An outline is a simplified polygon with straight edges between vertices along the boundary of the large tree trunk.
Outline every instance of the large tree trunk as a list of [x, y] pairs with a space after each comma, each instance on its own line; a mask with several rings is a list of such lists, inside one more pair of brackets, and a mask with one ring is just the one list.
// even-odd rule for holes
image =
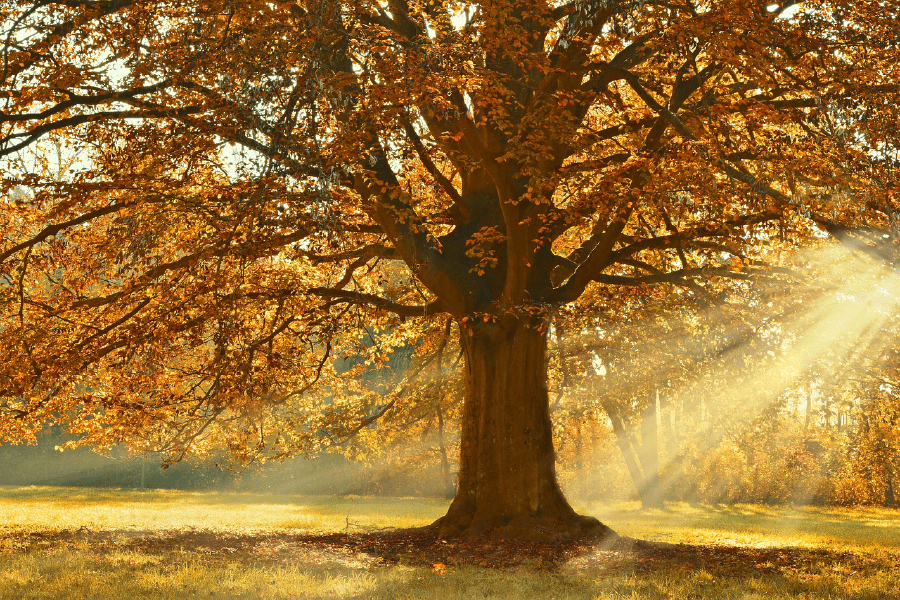
[[457, 493], [446, 515], [433, 524], [441, 535], [478, 535], [484, 533], [497, 537], [535, 539], [593, 533], [604, 534], [612, 532], [595, 519], [576, 514], [564, 497], [557, 483], [547, 385], [547, 336], [545, 322], [525, 323], [511, 316], [492, 323], [462, 323], [461, 333], [466, 362], [466, 378], [459, 474]]

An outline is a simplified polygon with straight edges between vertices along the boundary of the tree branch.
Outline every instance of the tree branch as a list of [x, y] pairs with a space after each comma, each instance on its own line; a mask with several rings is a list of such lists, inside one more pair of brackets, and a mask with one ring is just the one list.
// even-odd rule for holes
[[427, 150], [412, 125], [408, 122], [404, 122], [404, 128], [419, 158], [427, 172], [431, 175], [453, 202], [454, 207], [454, 211], [458, 216], [465, 220], [469, 219], [472, 215], [463, 202], [461, 196], [452, 183], [437, 167], [428, 155]]
[[354, 291], [322, 287], [310, 289], [307, 293], [325, 298], [340, 299], [349, 302], [371, 306], [394, 313], [403, 317], [422, 317], [447, 312], [440, 298], [436, 299], [425, 305], [409, 305], [401, 304], [377, 295]]
[[48, 238], [53, 236], [66, 229], [77, 226], [92, 220], [137, 205], [135, 201], [114, 204], [89, 212], [64, 222], [48, 226], [43, 229], [34, 237], [26, 241], [12, 247], [0, 253], [0, 264], [12, 255], [24, 249], [32, 247]]
[[551, 302], [567, 303], [575, 300], [581, 295], [588, 284], [608, 263], [614, 246], [625, 226], [634, 208], [632, 201], [627, 203], [615, 212], [603, 230], [596, 233], [583, 247], [591, 249], [586, 257], [580, 262], [566, 282], [554, 289], [551, 295]]

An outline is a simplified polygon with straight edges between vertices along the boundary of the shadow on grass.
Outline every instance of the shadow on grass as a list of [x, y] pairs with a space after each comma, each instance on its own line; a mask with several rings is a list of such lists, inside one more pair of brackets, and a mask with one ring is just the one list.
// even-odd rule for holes
[[[366, 584], [364, 592], [341, 588], [340, 595], [349, 598], [441, 597], [449, 599], [477, 597], [519, 598], [526, 597], [589, 598], [622, 597], [659, 598], [685, 597], [708, 598], [845, 598], [863, 600], [890, 597], [900, 568], [900, 556], [790, 547], [774, 548], [649, 542], [627, 538], [607, 539], [588, 538], [538, 542], [495, 540], [489, 538], [441, 539], [426, 529], [355, 531], [315, 535], [284, 533], [234, 534], [202, 530], [122, 530], [92, 531], [84, 528], [76, 530], [0, 534], [0, 554], [45, 555], [81, 556], [83, 562], [104, 566], [110, 577], [133, 575], [151, 565], [159, 573], [189, 573], [179, 580], [181, 587], [195, 585], [206, 594], [234, 571], [262, 573], [260, 586], [286, 568], [285, 581], [294, 586], [299, 577], [314, 577], [314, 586]], [[340, 590], [323, 587], [321, 592], [269, 594], [273, 597], [332, 597]], [[146, 582], [137, 586], [152, 597], [165, 597], [171, 591]], [[233, 597], [255, 597], [255, 590], [240, 594], [223, 590]], [[207, 572], [206, 580], [198, 579], [198, 572]], [[136, 563], [130, 567], [122, 559]]]
[[551, 541], [496, 540], [488, 537], [442, 539], [426, 528], [355, 531], [321, 534], [267, 533], [234, 534], [205, 530], [114, 530], [94, 531], [82, 529], [46, 532], [14, 532], [0, 535], [7, 551], [73, 547], [89, 547], [92, 551], [123, 550], [145, 553], [177, 552], [213, 556], [241, 557], [259, 562], [289, 560], [303, 562], [310, 555], [318, 561], [329, 555], [337, 563], [351, 562], [357, 565], [400, 565], [444, 569], [452, 566], [506, 569], [524, 566], [538, 570], [554, 572], [592, 568], [624, 570], [635, 574], [660, 569], [672, 569], [687, 573], [698, 571], [723, 571], [737, 575], [786, 571], [801, 572], [815, 566], [840, 565], [842, 569], [866, 570], [875, 567], [900, 568], [900, 555], [877, 556], [865, 553], [794, 547], [758, 547], [651, 542], [624, 537], [609, 539], [589, 537]]

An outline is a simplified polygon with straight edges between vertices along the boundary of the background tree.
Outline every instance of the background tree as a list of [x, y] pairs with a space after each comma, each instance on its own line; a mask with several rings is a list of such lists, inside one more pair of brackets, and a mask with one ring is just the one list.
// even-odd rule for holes
[[[618, 310], [623, 287], [662, 284], [672, 297], [704, 295], [709, 277], [747, 278], [777, 258], [777, 248], [812, 234], [816, 222], [836, 234], [890, 226], [896, 141], [898, 7], [894, 3], [820, 2], [773, 4], [740, 1], [669, 3], [606, 0], [469, 2], [432, 0], [265, 2], [48, 1], [3, 3], [3, 111], [0, 115], [0, 154], [6, 161], [5, 191], [24, 185], [29, 195], [2, 204], [0, 264], [0, 392], [4, 438], [25, 439], [42, 421], [62, 421], [87, 444], [131, 443], [135, 449], [166, 449], [173, 459], [223, 443], [238, 457], [314, 451], [350, 435], [375, 437], [371, 425], [403, 406], [402, 385], [386, 397], [336, 369], [334, 357], [358, 354], [381, 363], [386, 356], [361, 342], [362, 326], [382, 328], [389, 348], [443, 331], [444, 315], [456, 320], [465, 366], [458, 493], [446, 516], [435, 525], [443, 533], [533, 535], [543, 527], [566, 534], [602, 526], [573, 512], [556, 483], [547, 388], [547, 323], [554, 308], [586, 300]], [[47, 176], [56, 166], [45, 144], [52, 139], [78, 160], [63, 178]]]
[[[586, 413], [617, 439], [623, 459], [620, 470], [631, 474], [634, 490], [649, 505], [647, 441], [661, 468], [651, 467], [666, 498], [717, 502], [822, 502], [890, 504], [898, 454], [892, 421], [897, 405], [893, 371], [898, 279], [893, 264], [869, 260], [866, 254], [823, 243], [821, 248], [795, 254], [789, 278], [723, 285], [717, 300], [733, 302], [702, 306], [652, 305], [645, 296], [617, 313], [631, 318], [615, 327], [595, 315], [570, 315], [583, 333], [570, 339], [568, 366], [586, 375], [565, 393], [563, 418]], [[656, 397], [647, 398], [648, 381], [660, 386]], [[565, 459], [572, 452], [563, 444]]]

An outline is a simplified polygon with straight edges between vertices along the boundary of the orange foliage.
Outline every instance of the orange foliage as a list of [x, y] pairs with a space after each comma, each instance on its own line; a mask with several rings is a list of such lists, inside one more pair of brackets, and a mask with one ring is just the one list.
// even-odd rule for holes
[[[876, 254], [889, 251], [895, 210], [900, 9], [896, 2], [650, 2], [515, 0], [210, 1], [179, 3], [144, 0], [18, 2], [0, 7], [2, 27], [0, 149], [4, 173], [0, 206], [0, 440], [27, 440], [44, 421], [62, 422], [87, 445], [164, 451], [173, 460], [223, 444], [238, 458], [279, 457], [340, 445], [353, 434], [364, 448], [378, 447], [416, 422], [434, 431], [439, 400], [449, 413], [459, 348], [445, 321], [490, 324], [514, 317], [546, 329], [550, 313], [600, 310], [618, 320], [637, 299], [705, 303], [716, 296], [715, 277], [742, 281], [771, 271], [783, 248], [827, 232]], [[410, 351], [408, 375], [392, 374], [392, 355]], [[380, 432], [372, 426], [387, 418], [394, 424]]]

